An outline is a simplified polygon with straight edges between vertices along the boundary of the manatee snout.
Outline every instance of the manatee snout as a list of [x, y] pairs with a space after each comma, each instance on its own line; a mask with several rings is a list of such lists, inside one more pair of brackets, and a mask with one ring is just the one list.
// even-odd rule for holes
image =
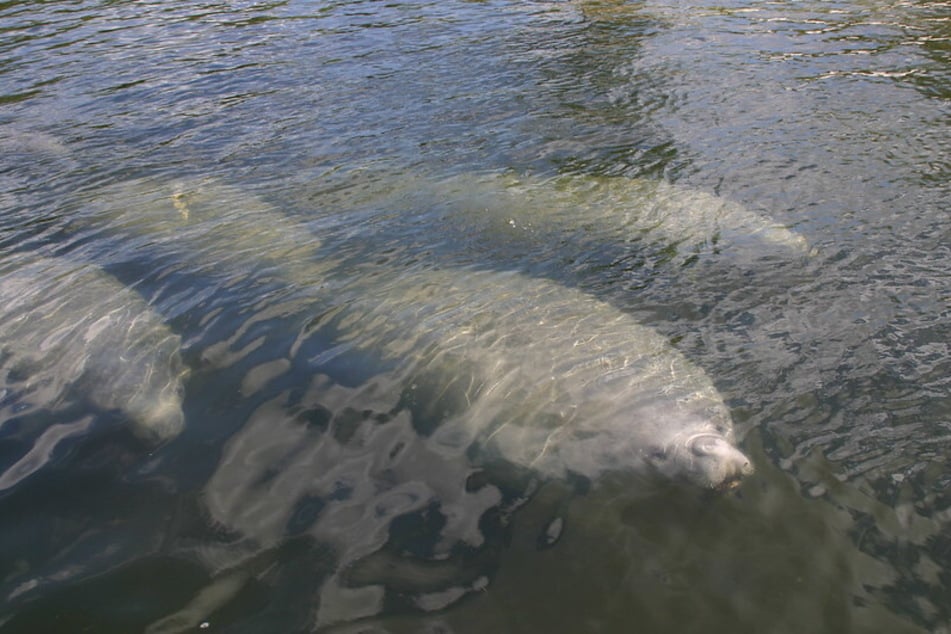
[[173, 397], [165, 397], [154, 404], [148, 411], [141, 414], [135, 421], [134, 429], [137, 434], [150, 442], [158, 444], [172, 439], [179, 435], [184, 427], [184, 416], [181, 399]]
[[753, 473], [754, 469], [748, 457], [722, 436], [711, 433], [700, 433], [687, 439], [686, 444], [689, 454], [688, 477], [692, 476], [701, 486], [718, 490], [728, 490], [738, 485], [743, 478]]
[[722, 491], [734, 488], [747, 476], [753, 473], [754, 469], [750, 460], [725, 437], [718, 432], [710, 431], [703, 431], [687, 436], [679, 436], [664, 448], [656, 448], [649, 453], [648, 461], [661, 473], [672, 479], [684, 481], [702, 488]]
[[144, 391], [122, 403], [121, 408], [127, 415], [132, 425], [132, 430], [135, 435], [151, 444], [161, 444], [177, 437], [184, 430], [185, 418], [183, 410], [183, 396], [184, 388], [180, 376], [168, 377], [168, 383], [159, 390]]

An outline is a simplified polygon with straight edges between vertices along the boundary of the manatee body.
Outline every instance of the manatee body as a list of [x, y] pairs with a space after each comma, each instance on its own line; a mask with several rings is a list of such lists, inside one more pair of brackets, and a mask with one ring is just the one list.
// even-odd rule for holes
[[72, 397], [84, 399], [103, 410], [119, 410], [129, 419], [136, 434], [156, 443], [173, 438], [182, 430], [184, 421], [182, 407], [184, 366], [180, 357], [180, 340], [139, 295], [96, 267], [55, 258], [19, 258], [12, 255], [0, 267], [0, 387], [33, 406], [53, 409]]
[[327, 267], [317, 262], [314, 251], [321, 245], [303, 223], [296, 222], [256, 195], [211, 178], [166, 180], [155, 178], [141, 178], [118, 183], [96, 190], [81, 200], [74, 218], [83, 234], [91, 232], [105, 244], [117, 243], [118, 247], [108, 257], [124, 256], [123, 250], [134, 256], [142, 254], [160, 258], [164, 266], [184, 267], [188, 272], [227, 278], [229, 283], [241, 281], [251, 275], [272, 275], [283, 282], [304, 286], [318, 282]]
[[340, 293], [342, 307], [331, 325], [346, 345], [379, 355], [383, 363], [398, 363], [395, 382], [404, 385], [400, 405], [411, 410], [417, 431], [428, 437], [429, 447], [445, 455], [479, 455], [488, 460], [498, 458], [554, 478], [574, 474], [594, 479], [610, 471], [652, 473], [710, 488], [727, 488], [752, 471], [749, 461], [735, 446], [731, 415], [707, 375], [676, 352], [660, 334], [639, 324], [628, 315], [577, 290], [518, 274], [457, 269], [413, 272]]
[[[579, 476], [593, 480], [616, 471], [622, 483], [638, 485], [643, 477], [675, 480], [706, 489], [727, 489], [753, 471], [749, 460], [735, 446], [731, 416], [709, 378], [670, 346], [663, 337], [622, 312], [579, 291], [515, 273], [471, 269], [395, 271], [368, 268], [332, 282], [335, 309], [325, 310], [304, 329], [292, 354], [310, 354], [313, 342], [334, 333], [333, 343], [312, 358], [316, 371], [307, 390], [292, 389], [261, 405], [224, 446], [220, 462], [201, 493], [208, 515], [233, 537], [225, 544], [202, 548], [201, 556], [228, 588], [231, 571], [290, 536], [302, 534], [330, 547], [335, 558], [317, 592], [317, 628], [373, 616], [384, 611], [387, 589], [394, 589], [425, 610], [440, 609], [484, 587], [498, 552], [484, 525], [493, 510], [510, 517], [532, 494], [531, 481]], [[359, 385], [345, 385], [321, 371], [322, 360], [349, 356], [373, 366]], [[401, 518], [438, 517], [415, 534], [423, 554], [408, 555], [392, 545], [393, 523]], [[502, 489], [514, 485], [523, 497], [507, 498]]]
[[741, 263], [763, 257], [797, 257], [810, 254], [810, 247], [803, 236], [769, 217], [710, 193], [654, 179], [568, 175], [548, 178], [507, 174], [475, 174], [436, 178], [405, 176], [376, 186], [377, 197], [363, 193], [363, 204], [391, 211], [417, 212], [419, 218], [460, 232], [469, 240], [506, 241], [532, 248], [533, 253], [557, 243], [559, 256], [566, 256], [565, 241], [585, 244], [616, 245], [635, 243], [660, 246], [666, 258], [691, 258], [710, 253]]
[[[803, 236], [766, 216], [755, 212], [737, 203], [710, 193], [658, 180], [615, 177], [565, 176], [547, 180], [505, 178], [505, 191], [528, 201], [528, 213], [515, 208], [509, 223], [515, 229], [521, 227], [531, 229], [533, 224], [553, 223], [565, 226], [591, 225], [591, 231], [629, 237], [658, 238], [687, 252], [723, 252], [729, 256], [806, 255], [810, 247]], [[531, 212], [533, 207], [546, 210], [540, 214]]]

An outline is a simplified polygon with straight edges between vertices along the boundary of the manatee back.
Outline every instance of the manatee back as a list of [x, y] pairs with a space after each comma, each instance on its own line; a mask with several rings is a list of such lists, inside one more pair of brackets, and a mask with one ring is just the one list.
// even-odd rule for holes
[[762, 257], [798, 258], [811, 253], [806, 238], [772, 218], [715, 194], [654, 179], [565, 175], [547, 178], [509, 174], [475, 173], [433, 179], [401, 177], [404, 186], [383, 191], [372, 204], [381, 208], [401, 208], [413, 213], [427, 212], [431, 221], [445, 223], [470, 240], [481, 241], [497, 247], [500, 243], [536, 255], [552, 245], [562, 245], [567, 240], [579, 246], [590, 245], [622, 247], [633, 244], [636, 248], [659, 247], [666, 258], [688, 259], [715, 254], [740, 265]]
[[[721, 430], [732, 439], [732, 425], [728, 411], [709, 378], [670, 346], [664, 337], [619, 310], [580, 291], [518, 274], [468, 269], [417, 271], [389, 279], [367, 292], [355, 293], [335, 325], [348, 343], [393, 358], [408, 359], [401, 367], [405, 383], [416, 388], [415, 402], [451, 403], [445, 407], [418, 411], [435, 419], [424, 427], [434, 444], [461, 454], [476, 446], [507, 461], [557, 475], [573, 470], [595, 478], [601, 470], [628, 465], [636, 470], [643, 451], [696, 428]], [[580, 448], [598, 449], [597, 464], [582, 456], [595, 454]]]
[[188, 267], [189, 272], [225, 276], [234, 280], [268, 268], [284, 283], [303, 285], [320, 283], [326, 270], [314, 257], [321, 243], [304, 225], [287, 216], [257, 195], [212, 179], [182, 179], [166, 181], [155, 178], [141, 178], [118, 183], [95, 191], [81, 201], [81, 208], [75, 215], [83, 230], [96, 232], [102, 238], [118, 239], [121, 249], [135, 252], [157, 253], [164, 261], [172, 261]]

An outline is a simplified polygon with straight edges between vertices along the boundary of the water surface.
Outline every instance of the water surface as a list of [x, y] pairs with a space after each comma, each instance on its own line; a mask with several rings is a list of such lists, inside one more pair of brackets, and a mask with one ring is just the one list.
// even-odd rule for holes
[[[94, 267], [137, 292], [180, 338], [186, 377], [183, 432], [163, 445], [142, 440], [118, 411], [94, 407], [79, 389], [29, 407], [13, 389], [0, 394], [0, 479], [15, 484], [0, 492], [0, 632], [90, 631], [589, 632], [951, 632], [951, 481], [947, 458], [951, 441], [951, 224], [949, 220], [951, 7], [941, 1], [743, 2], [486, 2], [11, 2], [0, 4], [0, 249], [7, 264], [32, 253]], [[368, 467], [398, 441], [415, 448], [449, 401], [394, 409], [393, 364], [341, 336], [351, 299], [386, 292], [388, 276], [437, 270], [515, 271], [584, 292], [658, 332], [718, 387], [757, 471], [734, 493], [713, 497], [614, 476], [595, 482], [538, 479], [507, 466], [420, 456], [412, 469], [383, 474]], [[700, 204], [734, 205], [800, 236], [807, 248], [792, 251], [739, 239], [726, 229], [680, 236], [639, 219], [659, 181], [686, 192], [667, 217]], [[21, 479], [24, 456], [43, 456]], [[469, 527], [445, 543], [446, 526]], [[36, 315], [39, 330], [54, 316]]]

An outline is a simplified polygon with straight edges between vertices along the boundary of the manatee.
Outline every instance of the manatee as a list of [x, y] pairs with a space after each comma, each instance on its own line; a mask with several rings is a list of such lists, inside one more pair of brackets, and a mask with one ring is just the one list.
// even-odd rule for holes
[[635, 242], [659, 246], [667, 258], [687, 258], [716, 254], [739, 263], [762, 257], [797, 257], [810, 254], [810, 247], [802, 235], [767, 216], [710, 193], [656, 179], [567, 175], [546, 178], [525, 175], [472, 173], [440, 178], [405, 176], [389, 179], [367, 192], [360, 191], [361, 205], [387, 210], [414, 213], [414, 220], [441, 225], [468, 239], [494, 244], [505, 240], [531, 248], [532, 255], [553, 244], [559, 245], [558, 255], [579, 255], [566, 250], [565, 241], [613, 245]]
[[97, 238], [110, 245], [119, 239], [117, 252], [130, 251], [135, 255], [147, 253], [188, 272], [225, 277], [231, 282], [258, 273], [270, 274], [284, 282], [305, 286], [318, 282], [326, 268], [316, 261], [314, 254], [321, 244], [303, 223], [296, 222], [254, 194], [210, 178], [165, 180], [147, 177], [117, 183], [94, 191], [81, 200], [73, 219], [84, 233], [94, 232]]
[[[333, 341], [311, 358], [314, 376], [302, 395], [298, 386], [261, 405], [223, 447], [221, 458], [201, 495], [209, 517], [230, 536], [226, 543], [202, 547], [199, 555], [229, 589], [232, 571], [292, 535], [306, 535], [334, 552], [315, 599], [317, 628], [367, 617], [384, 612], [386, 591], [395, 591], [423, 610], [439, 609], [484, 588], [499, 557], [498, 538], [485, 527], [509, 522], [542, 482], [556, 480], [571, 488], [581, 477], [593, 482], [612, 474], [636, 495], [653, 481], [678, 483], [685, 490], [727, 490], [753, 471], [750, 461], [737, 447], [730, 413], [707, 374], [684, 358], [662, 336], [621, 311], [578, 290], [517, 273], [471, 269], [397, 271], [369, 268], [333, 282], [336, 308], [322, 313], [303, 330], [292, 351], [299, 361], [333, 333]], [[321, 363], [333, 355], [367, 361], [369, 378], [355, 386], [344, 385], [322, 372]], [[412, 538], [420, 551], [406, 554], [394, 538], [394, 521], [422, 521]]]
[[130, 422], [136, 434], [151, 442], [163, 442], [175, 437], [183, 429], [184, 417], [182, 409], [184, 367], [180, 355], [180, 340], [140, 296], [97, 267], [59, 258], [10, 256], [0, 263], [0, 387], [24, 403], [53, 410], [71, 399], [84, 399], [101, 410], [120, 411]]
[[[651, 478], [714, 490], [730, 489], [753, 470], [749, 459], [737, 448], [730, 413], [707, 375], [673, 349], [665, 338], [625, 313], [578, 290], [517, 273], [471, 269], [396, 271], [367, 265], [328, 281], [330, 297], [314, 305], [314, 315], [290, 350], [295, 364], [313, 368], [309, 386], [295, 385], [259, 406], [222, 448], [221, 459], [200, 495], [207, 515], [229, 538], [188, 552], [209, 566], [213, 579], [186, 610], [191, 623], [203, 617], [210, 596], [217, 605], [238, 593], [254, 558], [292, 537], [305, 536], [332, 552], [315, 584], [316, 629], [382, 613], [387, 591], [401, 593], [423, 610], [440, 609], [484, 588], [499, 557], [498, 537], [486, 534], [486, 523], [508, 522], [542, 479], [595, 479], [614, 472], [633, 487]], [[347, 357], [370, 366], [359, 385], [344, 384], [329, 374], [323, 362]], [[419, 552], [405, 554], [393, 537], [397, 521], [423, 521], [413, 536]]]
[[573, 474], [592, 480], [613, 471], [657, 475], [711, 489], [730, 488], [753, 470], [750, 462], [736, 447], [731, 415], [709, 377], [680, 354], [657, 332], [636, 322], [631, 316], [578, 290], [516, 273], [462, 268], [377, 276], [372, 284], [360, 280], [339, 294], [341, 308], [326, 326], [339, 333], [340, 344], [378, 356], [382, 366], [393, 364], [391, 381], [402, 386], [399, 405], [412, 411], [414, 425], [435, 452], [448, 456], [479, 456], [527, 468], [545, 477], [563, 478]]
[[524, 227], [530, 229], [533, 223], [553, 223], [564, 227], [579, 223], [592, 226], [594, 232], [633, 237], [639, 233], [648, 239], [655, 236], [688, 252], [719, 251], [733, 256], [804, 255], [809, 252], [809, 245], [803, 236], [767, 216], [755, 212], [735, 202], [707, 192], [654, 179], [632, 179], [621, 177], [563, 176], [549, 180], [507, 179], [506, 190], [531, 202], [528, 209], [540, 206], [545, 212], [534, 217], [515, 209], [509, 224], [514, 228]]
[[55, 156], [65, 156], [69, 154], [69, 150], [65, 144], [54, 136], [34, 130], [21, 129], [10, 125], [2, 126], [3, 137], [0, 141], [0, 147], [6, 154], [43, 154]]

